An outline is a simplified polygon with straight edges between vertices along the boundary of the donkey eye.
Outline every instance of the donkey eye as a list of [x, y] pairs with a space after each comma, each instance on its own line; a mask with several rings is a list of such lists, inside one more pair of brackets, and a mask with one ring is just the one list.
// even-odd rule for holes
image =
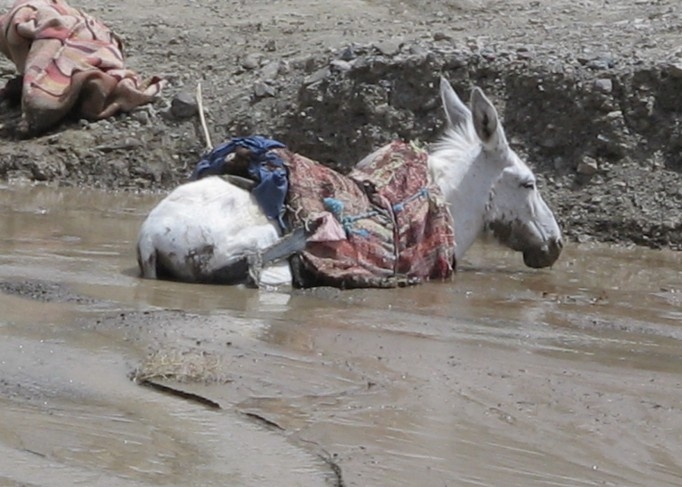
[[526, 189], [530, 189], [531, 190], [535, 188], [535, 181], [531, 180], [528, 180], [521, 183], [521, 187]]

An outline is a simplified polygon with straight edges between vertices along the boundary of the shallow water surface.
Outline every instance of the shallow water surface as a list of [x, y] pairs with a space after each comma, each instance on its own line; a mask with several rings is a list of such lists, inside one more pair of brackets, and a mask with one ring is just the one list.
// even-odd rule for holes
[[[526, 270], [520, 257], [486, 242], [475, 246], [452, 281], [396, 290], [264, 292], [249, 289], [138, 280], [133, 245], [140, 222], [159, 196], [33, 187], [7, 187], [0, 190], [0, 310], [0, 485], [215, 485], [500, 486], [682, 485], [682, 362], [679, 357], [682, 334], [681, 253], [571, 243], [552, 270]], [[135, 371], [154, 375], [166, 385], [215, 401], [222, 409], [139, 386], [128, 378]]]

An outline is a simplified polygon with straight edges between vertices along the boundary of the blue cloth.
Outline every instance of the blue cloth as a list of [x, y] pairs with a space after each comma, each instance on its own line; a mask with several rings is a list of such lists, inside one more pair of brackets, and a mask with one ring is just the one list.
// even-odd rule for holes
[[196, 166], [191, 177], [192, 181], [211, 175], [225, 174], [225, 158], [239, 147], [247, 148], [253, 154], [248, 169], [249, 176], [257, 183], [252, 192], [262, 210], [268, 218], [277, 220], [282, 230], [286, 230], [286, 226], [283, 221], [284, 204], [288, 189], [288, 178], [282, 159], [270, 150], [287, 147], [280, 142], [261, 136], [235, 138], [218, 146], [202, 158]]

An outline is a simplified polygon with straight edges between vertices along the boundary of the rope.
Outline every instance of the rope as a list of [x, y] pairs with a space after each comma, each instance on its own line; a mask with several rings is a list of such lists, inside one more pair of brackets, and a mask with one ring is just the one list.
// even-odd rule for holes
[[394, 205], [392, 209], [395, 213], [399, 213], [399, 212], [404, 210], [406, 204], [417, 199], [421, 197], [428, 197], [429, 192], [427, 188], [421, 188], [418, 192], [407, 198], [401, 202]]
[[[325, 208], [337, 218], [342, 225], [347, 234], [353, 234], [365, 237], [369, 236], [367, 230], [363, 229], [356, 229], [352, 227], [354, 223], [363, 219], [371, 218], [376, 216], [381, 215], [393, 220], [392, 216], [386, 210], [371, 210], [367, 212], [356, 215], [352, 215], [342, 216], [345, 205], [342, 201], [334, 198], [327, 197], [323, 199], [323, 204]], [[429, 193], [427, 188], [421, 188], [419, 191], [400, 202], [392, 206], [393, 213], [398, 213], [404, 210], [407, 204], [421, 197], [427, 198]]]

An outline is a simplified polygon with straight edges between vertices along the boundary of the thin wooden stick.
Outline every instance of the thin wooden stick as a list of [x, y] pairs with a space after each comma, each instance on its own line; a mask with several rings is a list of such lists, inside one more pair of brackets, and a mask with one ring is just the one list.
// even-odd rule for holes
[[213, 149], [213, 145], [211, 139], [206, 122], [205, 117], [203, 106], [201, 83], [199, 82], [197, 86], [196, 93], [196, 98], [200, 120], [205, 139], [207, 153]]

